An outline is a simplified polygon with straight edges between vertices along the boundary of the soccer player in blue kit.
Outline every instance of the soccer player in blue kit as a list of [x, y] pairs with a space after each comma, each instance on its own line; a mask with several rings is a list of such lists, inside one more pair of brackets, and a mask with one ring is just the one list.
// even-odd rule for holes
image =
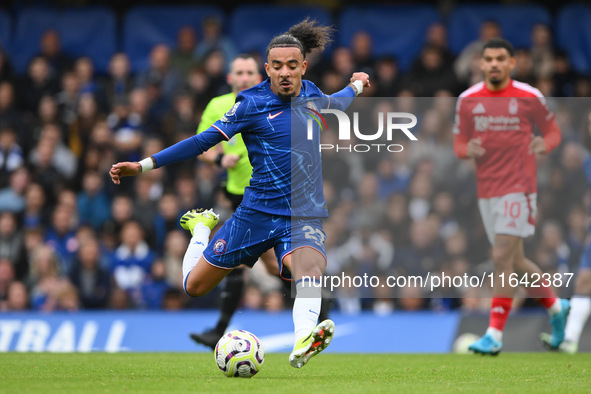
[[[343, 108], [369, 84], [369, 76], [363, 72], [353, 73], [349, 86], [330, 96], [326, 96], [312, 83], [302, 79], [307, 67], [305, 55], [315, 48], [322, 50], [329, 41], [332, 29], [307, 19], [290, 28], [288, 32], [274, 37], [267, 47], [267, 80], [238, 94], [235, 105], [219, 120], [206, 130], [163, 150], [139, 162], [123, 162], [113, 165], [110, 174], [113, 182], [119, 185], [121, 177], [137, 175], [145, 171], [198, 156], [223, 140], [228, 140], [240, 132], [247, 147], [253, 172], [250, 184], [245, 190], [243, 201], [231, 218], [225, 223], [208, 244], [211, 229], [217, 224], [218, 217], [212, 210], [187, 212], [181, 220], [183, 227], [190, 230], [193, 235], [183, 261], [183, 281], [186, 293], [192, 296], [206, 295], [233, 269], [242, 264], [252, 267], [262, 253], [273, 246], [281, 269], [287, 266], [296, 284], [296, 297], [293, 307], [295, 342], [289, 361], [293, 367], [300, 368], [314, 356], [326, 348], [334, 336], [335, 326], [331, 320], [317, 322], [321, 304], [321, 281], [326, 265], [322, 219], [328, 216], [322, 188], [318, 128], [314, 128], [313, 139], [293, 137], [299, 131], [305, 134], [305, 127], [295, 127], [296, 124], [305, 124], [304, 110], [319, 105]], [[299, 109], [290, 101], [293, 97], [310, 100]], [[314, 278], [315, 284], [303, 279]]]

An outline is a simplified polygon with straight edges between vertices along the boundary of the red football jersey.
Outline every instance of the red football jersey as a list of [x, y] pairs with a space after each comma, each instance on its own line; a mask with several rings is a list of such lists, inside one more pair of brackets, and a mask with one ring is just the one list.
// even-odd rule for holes
[[500, 91], [490, 91], [484, 82], [476, 84], [461, 94], [456, 105], [456, 120], [454, 130], [455, 138], [454, 147], [459, 158], [466, 158], [466, 145], [470, 139], [479, 138], [485, 151], [484, 155], [476, 159], [478, 198], [497, 197], [516, 192], [531, 193], [537, 192], [537, 171], [535, 155], [527, 152], [536, 126], [544, 138], [548, 152], [560, 143], [560, 132], [555, 122], [553, 113], [547, 108], [545, 99], [540, 91], [525, 83], [511, 80], [508, 87]]

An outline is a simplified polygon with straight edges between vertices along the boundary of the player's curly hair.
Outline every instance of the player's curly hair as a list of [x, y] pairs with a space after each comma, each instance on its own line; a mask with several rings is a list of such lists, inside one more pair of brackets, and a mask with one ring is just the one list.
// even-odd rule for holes
[[268, 58], [270, 49], [278, 47], [298, 47], [305, 59], [306, 54], [317, 48], [323, 50], [332, 40], [335, 29], [330, 26], [322, 26], [315, 20], [310, 20], [309, 17], [301, 22], [291, 27], [288, 31], [273, 38], [268, 45], [266, 52]]

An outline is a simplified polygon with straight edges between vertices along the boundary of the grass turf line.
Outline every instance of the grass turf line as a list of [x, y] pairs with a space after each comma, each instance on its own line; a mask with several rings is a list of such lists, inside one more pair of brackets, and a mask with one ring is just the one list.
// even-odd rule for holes
[[589, 392], [591, 388], [591, 354], [566, 355], [551, 353], [505, 353], [495, 357], [469, 355], [435, 354], [323, 354], [311, 360], [309, 364], [298, 370], [288, 366], [288, 354], [268, 354], [260, 373], [251, 379], [227, 378], [218, 370], [211, 353], [121, 353], [117, 354], [95, 353], [84, 354], [16, 353], [0, 353], [0, 392], [112, 392], [292, 392], [296, 393], [319, 392], [325, 393], [374, 392], [546, 392]]

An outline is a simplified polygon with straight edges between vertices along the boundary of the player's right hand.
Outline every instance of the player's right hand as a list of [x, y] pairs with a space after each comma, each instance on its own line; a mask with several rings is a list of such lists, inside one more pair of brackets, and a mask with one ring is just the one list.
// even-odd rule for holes
[[467, 147], [466, 153], [468, 157], [475, 158], [479, 158], [483, 156], [484, 155], [486, 151], [482, 146], [482, 141], [478, 138], [474, 138], [476, 139], [472, 139], [468, 142]]
[[139, 162], [121, 162], [113, 165], [109, 173], [114, 184], [120, 184], [120, 178], [127, 176], [136, 176], [142, 172], [141, 166]]

